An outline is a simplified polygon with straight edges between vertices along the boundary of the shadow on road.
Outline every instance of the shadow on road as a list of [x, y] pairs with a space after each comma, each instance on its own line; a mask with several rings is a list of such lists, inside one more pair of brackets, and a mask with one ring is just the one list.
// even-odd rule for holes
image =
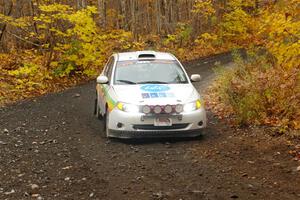
[[199, 136], [190, 138], [147, 138], [129, 139], [122, 139], [114, 138], [110, 139], [111, 141], [112, 142], [128, 144], [133, 145], [142, 145], [147, 144], [162, 143], [166, 144], [171, 143], [169, 144], [176, 143], [194, 141], [199, 141], [203, 140], [204, 136], [202, 135]]

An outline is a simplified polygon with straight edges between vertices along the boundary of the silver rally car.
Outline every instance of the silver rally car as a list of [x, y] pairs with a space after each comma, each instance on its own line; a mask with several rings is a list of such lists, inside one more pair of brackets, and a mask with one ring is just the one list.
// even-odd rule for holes
[[139, 52], [120, 53], [112, 55], [101, 74], [97, 79], [97, 97], [95, 101], [95, 115], [104, 122], [105, 130], [103, 134], [105, 137], [128, 138], [161, 137], [193, 137], [201, 135], [202, 130], [206, 127], [207, 121], [206, 114], [202, 100], [199, 94], [191, 83], [200, 81], [200, 75], [194, 74], [189, 78], [183, 67], [176, 57], [168, 53], [149, 51], [137, 51]]

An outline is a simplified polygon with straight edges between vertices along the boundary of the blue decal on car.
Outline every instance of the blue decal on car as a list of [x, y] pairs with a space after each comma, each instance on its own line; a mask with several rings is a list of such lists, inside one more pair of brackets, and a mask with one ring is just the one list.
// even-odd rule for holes
[[165, 85], [160, 85], [152, 84], [148, 84], [150, 85], [145, 85], [141, 86], [141, 90], [149, 92], [164, 92], [170, 90], [170, 87]]
[[174, 93], [166, 93], [167, 98], [168, 97], [172, 97], [171, 98], [175, 97]]
[[159, 93], [159, 97], [165, 98], [166, 97], [167, 97], [166, 93]]
[[150, 98], [150, 97], [149, 93], [142, 93], [142, 98], [145, 99]]
[[143, 93], [141, 94], [143, 99], [156, 98], [166, 98], [168, 97], [171, 98], [176, 96], [172, 93]]
[[159, 97], [157, 93], [150, 93], [151, 98], [158, 98]]

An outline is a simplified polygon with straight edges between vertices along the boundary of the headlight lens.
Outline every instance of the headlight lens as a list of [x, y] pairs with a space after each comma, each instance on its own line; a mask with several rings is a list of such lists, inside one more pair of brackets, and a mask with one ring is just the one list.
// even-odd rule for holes
[[130, 104], [119, 102], [117, 105], [117, 107], [118, 109], [123, 111], [125, 112], [134, 113], [138, 113], [139, 111], [139, 106], [131, 104]]
[[185, 113], [186, 112], [189, 112], [197, 110], [201, 108], [201, 102], [202, 101], [198, 100], [190, 103], [185, 104], [183, 109]]
[[[141, 112], [145, 114], [149, 114], [151, 111], [151, 107], [146, 105], [141, 108], [137, 105], [120, 102], [118, 102], [116, 107], [120, 110], [126, 112], [133, 113], [137, 113]], [[180, 104], [176, 105], [175, 108], [176, 113], [187, 112], [191, 112], [199, 109], [203, 106], [202, 105], [200, 100], [198, 100], [182, 105]], [[160, 106], [154, 106], [153, 111], [156, 114], [158, 114], [162, 112], [162, 107]], [[167, 113], [171, 113], [173, 108], [169, 105], [168, 105], [164, 107], [164, 111]]]

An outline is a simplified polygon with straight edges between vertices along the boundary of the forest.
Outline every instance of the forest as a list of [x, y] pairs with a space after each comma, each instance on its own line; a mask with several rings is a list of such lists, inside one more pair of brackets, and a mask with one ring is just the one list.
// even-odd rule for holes
[[212, 109], [221, 119], [234, 115], [234, 124], [243, 125], [252, 124], [274, 126], [283, 132], [290, 129], [300, 129], [300, 0], [96, 0], [0, 0], [0, 104], [6, 104], [27, 98], [61, 90], [94, 79], [101, 70], [107, 59], [114, 52], [141, 50], [148, 49], [171, 52], [183, 61], [193, 60], [198, 58], [239, 49], [246, 49], [249, 58], [245, 61], [235, 54], [236, 64], [233, 68], [226, 70], [221, 67], [216, 68], [218, 78], [210, 88], [206, 100], [207, 107]]

